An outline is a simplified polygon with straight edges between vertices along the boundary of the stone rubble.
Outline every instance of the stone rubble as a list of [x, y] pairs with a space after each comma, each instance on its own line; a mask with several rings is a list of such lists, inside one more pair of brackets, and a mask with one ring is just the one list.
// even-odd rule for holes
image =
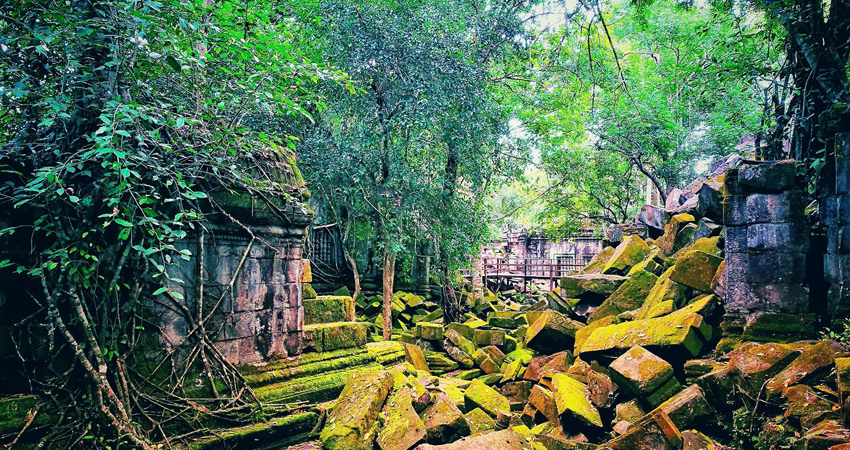
[[[666, 209], [645, 207], [637, 217], [638, 224], [608, 234], [620, 237], [598, 255], [581, 272], [565, 276], [544, 303], [516, 303], [488, 293], [486, 302], [471, 305], [462, 323], [443, 324], [440, 318], [393, 330], [397, 339], [424, 351], [424, 361], [417, 351], [406, 351], [406, 360], [380, 372], [395, 380], [382, 411], [360, 436], [373, 437], [380, 449], [584, 449], [635, 450], [736, 448], [742, 438], [758, 449], [843, 450], [850, 448], [850, 351], [835, 342], [808, 340], [781, 342], [772, 321], [789, 311], [769, 306], [764, 311], [781, 315], [753, 319], [752, 304], [732, 305], [730, 317], [728, 299], [741, 289], [765, 291], [763, 298], [792, 301], [797, 277], [784, 266], [804, 257], [794, 226], [799, 210], [782, 212], [784, 189], [793, 183], [793, 166], [783, 163], [768, 165], [731, 158], [720, 163], [716, 172], [669, 196]], [[431, 394], [421, 410], [398, 404], [399, 392], [409, 392], [415, 379]], [[352, 448], [338, 445], [349, 430], [326, 426], [321, 436], [326, 450]], [[743, 278], [725, 271], [729, 257], [746, 258], [751, 272]], [[329, 421], [351, 402], [369, 400], [341, 398], [332, 406]], [[728, 226], [729, 208], [741, 208], [741, 225]], [[381, 435], [397, 436], [391, 444], [382, 442]]]

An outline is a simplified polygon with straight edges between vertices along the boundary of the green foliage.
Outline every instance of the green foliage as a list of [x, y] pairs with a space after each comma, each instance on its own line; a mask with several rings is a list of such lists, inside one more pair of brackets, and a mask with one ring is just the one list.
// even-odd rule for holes
[[838, 328], [825, 328], [820, 334], [821, 339], [826, 340], [832, 340], [838, 342], [846, 347], [850, 347], [850, 319], [844, 319], [843, 323], [839, 324]]
[[[253, 117], [308, 118], [318, 99], [316, 82], [345, 80], [341, 72], [320, 67], [287, 41], [301, 30], [280, 14], [290, 2], [114, 1], [50, 3], [27, 1], [7, 3], [0, 20], [0, 170], [4, 255], [1, 267], [16, 274], [22, 290], [15, 307], [33, 314], [16, 329], [27, 355], [25, 363], [35, 386], [56, 405], [63, 405], [62, 420], [51, 432], [51, 440], [104, 447], [127, 440], [135, 447], [148, 448], [181, 421], [193, 423], [203, 416], [177, 414], [181, 409], [209, 412], [233, 419], [252, 414], [252, 400], [240, 393], [238, 376], [211, 346], [205, 327], [211, 313], [192, 309], [183, 296], [190, 287], [172, 270], [178, 262], [195, 256], [182, 243], [203, 233], [210, 216], [224, 212], [214, 193], [228, 191], [293, 202], [303, 196], [303, 184], [292, 162], [293, 136], [280, 140], [245, 126]], [[166, 354], [166, 348], [153, 351], [155, 357], [192, 356], [159, 365], [170, 372], [159, 385], [134, 371], [133, 361], [144, 356], [138, 344], [149, 329], [151, 298], [170, 304], [200, 331], [190, 333], [186, 349]], [[211, 400], [190, 400], [184, 384], [189, 368], [206, 374]]]
[[781, 53], [771, 27], [758, 13], [733, 11], [720, 5], [690, 6], [673, 1], [659, 1], [646, 8], [626, 1], [603, 5], [579, 3], [558, 26], [541, 29], [529, 62], [520, 69], [530, 80], [514, 99], [518, 117], [540, 145], [542, 165], [553, 180], [564, 180], [546, 199], [552, 201], [540, 220], [551, 229], [565, 231], [591, 219], [597, 223], [621, 222], [633, 215], [643, 202], [641, 196], [648, 178], [664, 197], [673, 187], [683, 187], [715, 158], [731, 153], [742, 136], [760, 131], [771, 124], [762, 117], [765, 100], [760, 84], [770, 81], [779, 67]]
[[327, 19], [315, 25], [319, 50], [350, 74], [357, 89], [357, 95], [328, 94], [327, 109], [321, 113], [317, 126], [300, 136], [304, 144], [299, 150], [310, 185], [328, 205], [333, 217], [346, 227], [354, 227], [350, 242], [370, 238], [375, 250], [413, 258], [415, 248], [429, 247], [441, 262], [454, 269], [467, 261], [487, 235], [487, 218], [483, 200], [498, 179], [514, 172], [517, 166], [510, 158], [514, 150], [504, 142], [507, 120], [505, 109], [497, 102], [489, 68], [514, 45], [495, 32], [518, 33], [518, 7], [497, 1], [489, 11], [477, 11], [469, 2], [394, 2], [372, 1], [345, 2], [323, 1], [318, 6]]

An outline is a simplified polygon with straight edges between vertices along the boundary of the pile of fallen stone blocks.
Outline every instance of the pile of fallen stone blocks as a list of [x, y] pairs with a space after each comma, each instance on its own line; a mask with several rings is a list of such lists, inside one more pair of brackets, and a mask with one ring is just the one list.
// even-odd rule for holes
[[[753, 162], [730, 158], [708, 177], [687, 188], [691, 195], [659, 216], [643, 211], [643, 226], [620, 228], [637, 234], [622, 233], [581, 272], [563, 277], [558, 288], [546, 296], [546, 304], [513, 309], [497, 307], [484, 318], [468, 315], [462, 324], [419, 323], [405, 345], [405, 361], [382, 373], [352, 378], [330, 412], [321, 437], [325, 448], [379, 448], [383, 450], [496, 448], [517, 449], [765, 449], [769, 448], [843, 450], [850, 448], [850, 353], [844, 345], [828, 340], [798, 340], [814, 333], [806, 279], [808, 238], [801, 193], [794, 190], [795, 167], [791, 162]], [[358, 394], [378, 385], [384, 386], [367, 400]]]

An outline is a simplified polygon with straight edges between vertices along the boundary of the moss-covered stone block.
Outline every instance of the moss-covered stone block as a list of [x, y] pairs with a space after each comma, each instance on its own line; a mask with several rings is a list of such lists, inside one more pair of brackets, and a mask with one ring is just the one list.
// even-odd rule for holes
[[302, 300], [308, 300], [317, 298], [317, 294], [315, 290], [310, 283], [302, 283]]
[[586, 274], [600, 273], [615, 252], [615, 247], [607, 246], [594, 256], [591, 260], [580, 272]]
[[354, 302], [351, 297], [339, 296], [319, 296], [313, 299], [304, 299], [302, 302], [304, 310], [304, 325], [310, 325], [324, 323], [344, 322], [352, 320], [354, 316]]
[[608, 261], [602, 269], [602, 274], [624, 274], [628, 272], [631, 267], [639, 263], [645, 259], [650, 252], [650, 248], [642, 238], [636, 235], [629, 235], [621, 241]]
[[464, 415], [464, 419], [471, 435], [474, 436], [480, 435], [495, 430], [496, 426], [495, 420], [493, 418], [480, 408], [475, 408]]
[[314, 412], [303, 412], [261, 423], [217, 432], [216, 436], [195, 441], [188, 444], [188, 450], [229, 450], [237, 448], [254, 448], [258, 442], [268, 443], [275, 443], [280, 446], [295, 444], [302, 440], [309, 438], [310, 432], [317, 426], [320, 416]]
[[440, 392], [435, 395], [431, 404], [423, 411], [422, 416], [426, 431], [426, 438], [429, 443], [434, 444], [439, 444], [453, 441], [462, 436], [468, 434], [469, 430], [467, 423], [464, 419], [463, 413], [460, 410], [445, 393]]
[[552, 377], [552, 386], [558, 413], [562, 415], [567, 414], [571, 416], [587, 426], [601, 428], [603, 425], [599, 412], [589, 399], [586, 385], [566, 374], [560, 373], [555, 373]]
[[677, 259], [669, 276], [671, 280], [686, 286], [708, 293], [712, 292], [711, 285], [712, 281], [717, 270], [723, 260], [720, 257], [697, 250], [692, 250], [685, 253]]
[[445, 353], [439, 352], [427, 351], [425, 354], [428, 365], [432, 372], [438, 374], [454, 370], [458, 368], [459, 366], [457, 362], [449, 358]]
[[688, 311], [681, 310], [662, 317], [626, 322], [597, 328], [587, 338], [581, 348], [582, 359], [591, 360], [607, 356], [618, 356], [634, 346], [642, 346], [654, 352], [659, 351], [666, 352], [687, 351], [692, 356], [697, 356], [704, 346], [706, 335], [710, 337], [712, 333], [711, 327], [706, 323], [701, 315]]
[[[622, 283], [626, 281], [627, 277], [616, 275], [592, 274], [580, 274], [576, 275], [568, 275], [560, 279], [560, 288], [563, 296], [567, 298], [576, 298], [588, 296], [593, 296], [597, 298], [606, 297], [612, 294]], [[534, 321], [529, 315], [528, 317], [530, 323]]]
[[552, 310], [547, 310], [533, 323], [530, 325], [524, 340], [527, 347], [545, 354], [554, 353], [559, 351], [572, 349], [574, 347], [576, 331], [584, 327], [582, 323], [571, 319], [562, 314]]
[[527, 324], [526, 316], [523, 312], [517, 311], [497, 311], [492, 313], [488, 317], [488, 324], [493, 327], [514, 329]]
[[[445, 338], [452, 344], [468, 355], [474, 355], [478, 348], [471, 340], [458, 331], [457, 327], [451, 327], [454, 325], [458, 325], [453, 323], [445, 330]], [[472, 331], [470, 330], [468, 335], [472, 336]]]
[[658, 279], [656, 275], [643, 270], [640, 270], [635, 272], [610, 296], [589, 316], [588, 323], [594, 322], [608, 316], [614, 316], [627, 311], [634, 310], [641, 307], [648, 295], [655, 285]]
[[504, 345], [505, 339], [505, 331], [496, 329], [490, 330], [475, 328], [473, 336], [473, 342], [480, 346], [494, 345], [499, 346]]
[[692, 292], [692, 288], [676, 282], [671, 279], [670, 276], [674, 269], [672, 267], [660, 275], [647, 295], [636, 316], [636, 319], [644, 319], [658, 317], [656, 308], [663, 303], [669, 302], [675, 307], [679, 307], [685, 304]]
[[406, 361], [413, 365], [417, 370], [429, 371], [429, 367], [424, 353], [422, 349], [416, 345], [408, 344], [404, 344], [405, 357]]
[[338, 322], [334, 323], [327, 323], [308, 325], [304, 327], [304, 341], [305, 349], [317, 351], [329, 351], [348, 348], [354, 348], [364, 346], [368, 340], [368, 332], [370, 325], [366, 323], [352, 322]]
[[612, 379], [626, 392], [635, 397], [643, 398], [660, 387], [672, 377], [674, 372], [672, 365], [640, 346], [635, 346], [613, 361], [609, 367]]
[[495, 418], [500, 412], [506, 415], [510, 415], [510, 405], [508, 399], [500, 394], [499, 392], [476, 379], [471, 382], [464, 394], [464, 402], [467, 411], [471, 411], [476, 408], [480, 408], [485, 412]]
[[413, 406], [413, 396], [407, 388], [402, 388], [391, 395], [387, 401], [385, 409], [386, 418], [383, 426], [377, 434], [376, 442], [382, 450], [407, 450], [423, 440], [426, 435], [425, 425], [416, 412]]
[[427, 322], [421, 322], [416, 324], [416, 328], [415, 335], [421, 339], [437, 341], [442, 340], [444, 336], [444, 329], [443, 325], [435, 323]]
[[366, 438], [381, 409], [393, 385], [393, 377], [391, 373], [386, 371], [378, 371], [359, 374], [352, 376], [347, 383], [328, 418], [320, 437], [324, 448], [330, 450], [366, 450], [372, 448], [372, 442]]
[[835, 351], [828, 341], [821, 341], [805, 351], [780, 372], [769, 380], [765, 388], [768, 395], [777, 395], [782, 393], [786, 389], [791, 386], [811, 380], [817, 379], [830, 371], [834, 367], [835, 361]]

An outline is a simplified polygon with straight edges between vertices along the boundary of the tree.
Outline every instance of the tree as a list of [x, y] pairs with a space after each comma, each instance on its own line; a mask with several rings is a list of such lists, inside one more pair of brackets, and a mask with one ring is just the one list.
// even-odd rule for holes
[[[275, 199], [301, 199], [303, 189], [286, 150], [291, 144], [245, 127], [246, 118], [266, 114], [290, 117], [307, 115], [307, 107], [318, 99], [312, 87], [314, 78], [341, 78], [342, 74], [319, 67], [286, 42], [284, 37], [298, 31], [277, 16], [278, 3], [203, 2], [109, 1], [52, 3], [29, 1], [6, 2], [0, 14], [0, 160], [3, 183], [0, 191], [5, 257], [0, 266], [16, 275], [27, 294], [17, 300], [32, 312], [18, 327], [33, 387], [51, 401], [61, 420], [41, 442], [107, 447], [126, 441], [136, 448], [151, 448], [182, 420], [194, 427], [207, 414], [239, 421], [252, 414], [256, 402], [242, 386], [242, 379], [211, 345], [203, 314], [189, 310], [179, 293], [168, 290], [176, 280], [168, 267], [193, 255], [176, 245], [190, 233], [203, 233], [208, 215], [223, 212], [212, 196], [213, 191], [232, 190]], [[176, 370], [159, 386], [136, 370], [139, 342], [155, 334], [145, 321], [145, 299], [158, 298], [181, 311], [195, 330], [188, 340], [190, 358], [180, 359], [165, 354], [161, 364]], [[179, 372], [194, 369], [208, 377], [211, 399], [190, 399]]]
[[[325, 1], [318, 6], [329, 19], [317, 25], [317, 34], [327, 37], [316, 44], [351, 76], [358, 89], [358, 95], [329, 95], [328, 106], [316, 127], [300, 136], [304, 143], [300, 152], [310, 184], [322, 197], [333, 203], [337, 221], [348, 227], [352, 221], [363, 221], [377, 248], [383, 265], [384, 311], [388, 311], [397, 259], [407, 257], [422, 241], [434, 243], [443, 282], [448, 283], [447, 273], [468, 260], [487, 233], [482, 198], [505, 167], [503, 152], [510, 155], [511, 149], [502, 148], [499, 140], [504, 134], [507, 120], [491, 89], [489, 68], [512, 43], [510, 37], [517, 33], [518, 15], [524, 4], [499, 1], [486, 10], [468, 2], [440, 1], [413, 1], [401, 3], [380, 1], [337, 2]], [[457, 306], [444, 308], [449, 319], [458, 317]], [[385, 313], [384, 338], [390, 338], [389, 313]]]
[[765, 34], [766, 23], [757, 15], [737, 14], [729, 8], [657, 1], [651, 4], [579, 2], [574, 10], [561, 10], [565, 21], [557, 27], [540, 29], [531, 64], [522, 69], [530, 80], [514, 99], [518, 116], [540, 145], [542, 165], [553, 180], [562, 180], [546, 197], [551, 202], [542, 220], [558, 229], [588, 219], [603, 223], [624, 221], [635, 213], [647, 178], [664, 198], [671, 188], [680, 187], [694, 177], [697, 166], [732, 152], [742, 136], [759, 132], [765, 103], [759, 83], [772, 78], [780, 63], [772, 36]]

